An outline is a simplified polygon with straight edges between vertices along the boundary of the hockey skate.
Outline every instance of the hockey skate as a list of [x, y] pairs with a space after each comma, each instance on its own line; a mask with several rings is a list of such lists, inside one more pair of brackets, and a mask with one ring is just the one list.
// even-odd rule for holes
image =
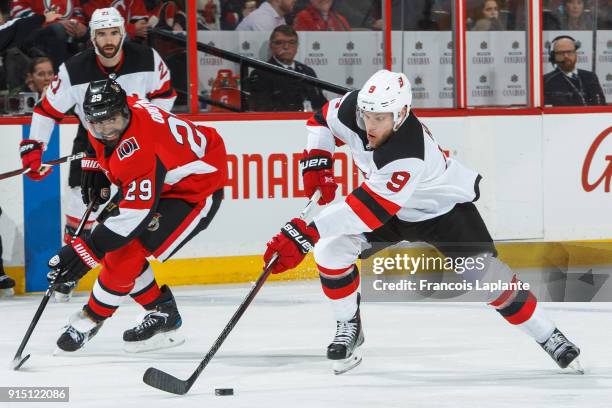
[[144, 317], [141, 323], [135, 327], [125, 331], [123, 335], [124, 345], [125, 352], [136, 353], [174, 347], [184, 344], [185, 338], [176, 331], [182, 326], [182, 320], [177, 308], [173, 295], [168, 287], [165, 285], [161, 287], [163, 301], [156, 306], [154, 310], [148, 312]]
[[4, 273], [3, 272], [0, 276], [0, 297], [12, 297], [14, 294], [15, 281]]
[[60, 336], [57, 341], [58, 350], [53, 354], [57, 355], [60, 351], [73, 352], [80, 349], [94, 336], [95, 336], [103, 324], [103, 321], [99, 322], [92, 320], [82, 309], [80, 311], [71, 316], [69, 320], [69, 324], [65, 327], [65, 331]]
[[556, 328], [549, 338], [543, 343], [539, 343], [541, 346], [562, 369], [568, 368], [573, 371], [579, 374], [584, 374], [584, 370], [579, 362], [578, 357], [580, 353], [580, 349], [566, 338], [563, 333]]
[[361, 355], [357, 352], [357, 348], [362, 345], [364, 341], [364, 337], [361, 325], [359, 308], [354, 317], [348, 321], [337, 321], [337, 327], [335, 336], [332, 342], [327, 349], [327, 358], [333, 361], [333, 370], [336, 375], [342, 374], [350, 370], [360, 364], [362, 360]]

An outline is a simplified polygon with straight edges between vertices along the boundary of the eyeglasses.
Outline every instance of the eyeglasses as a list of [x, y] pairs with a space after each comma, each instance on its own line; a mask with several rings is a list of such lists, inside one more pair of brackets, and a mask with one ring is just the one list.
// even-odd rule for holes
[[272, 45], [277, 46], [282, 46], [286, 45], [293, 46], [297, 46], [298, 42], [297, 40], [286, 40], [288, 41], [280, 40], [272, 40], [271, 43]]
[[576, 54], [576, 50], [569, 50], [567, 51], [555, 51], [554, 54], [558, 56], [571, 56]]

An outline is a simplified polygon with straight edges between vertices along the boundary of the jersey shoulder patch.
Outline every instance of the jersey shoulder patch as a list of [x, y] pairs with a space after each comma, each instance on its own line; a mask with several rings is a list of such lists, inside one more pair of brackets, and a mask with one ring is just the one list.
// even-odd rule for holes
[[411, 110], [408, 117], [397, 132], [390, 137], [388, 141], [374, 151], [373, 155], [373, 159], [378, 169], [382, 168], [393, 161], [403, 159], [414, 158], [424, 160], [424, 152], [425, 146], [424, 141], [423, 126]]

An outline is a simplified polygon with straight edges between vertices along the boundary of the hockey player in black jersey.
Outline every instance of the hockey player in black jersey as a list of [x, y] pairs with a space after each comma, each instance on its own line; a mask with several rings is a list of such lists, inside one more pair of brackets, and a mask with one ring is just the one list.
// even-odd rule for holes
[[[335, 203], [323, 209], [309, 226], [299, 219], [293, 219], [268, 243], [264, 259], [268, 263], [275, 252], [280, 256], [272, 268], [272, 273], [279, 273], [297, 266], [312, 246], [324, 293], [330, 302], [337, 327], [336, 334], [327, 351], [327, 358], [334, 361], [334, 372], [339, 375], [362, 362], [356, 350], [364, 341], [359, 308], [359, 293], [360, 277], [356, 262], [363, 248], [376, 244], [390, 245], [402, 241], [422, 241], [434, 246], [445, 256], [451, 258], [484, 258], [483, 269], [464, 272], [463, 276], [475, 279], [517, 283], [517, 277], [507, 265], [498, 259], [494, 243], [474, 203], [479, 197], [480, 175], [444, 154], [429, 131], [410, 110], [412, 98], [410, 83], [404, 74], [381, 70], [372, 76], [360, 91], [352, 91], [342, 97], [330, 101], [307, 122], [308, 138], [302, 170], [306, 194], [311, 196], [318, 188], [322, 194], [319, 204], [324, 205], [333, 201], [337, 187], [334, 180], [332, 155], [336, 146], [346, 144], [350, 149], [354, 161], [367, 179], [343, 201]], [[537, 341], [562, 369], [570, 366], [581, 373], [578, 357], [580, 350], [564, 336], [547, 316], [529, 290], [517, 289], [490, 293], [486, 301], [510, 323], [519, 327]]]
[[[60, 121], [73, 107], [80, 123], [73, 145], [72, 154], [88, 150], [87, 132], [84, 127], [83, 98], [90, 82], [111, 77], [118, 82], [128, 95], [136, 95], [142, 99], [147, 99], [160, 108], [170, 111], [176, 98], [176, 94], [171, 84], [169, 69], [155, 50], [132, 42], [124, 42], [126, 37], [124, 19], [114, 7], [98, 9], [93, 13], [89, 25], [93, 47], [86, 50], [70, 58], [61, 65], [57, 76], [49, 86], [45, 95], [35, 107], [29, 137], [20, 142], [20, 151], [23, 167], [31, 170], [25, 174], [33, 180], [40, 180], [47, 176], [51, 168], [41, 166], [42, 154], [49, 142], [55, 122]], [[72, 161], [70, 169], [67, 195], [64, 243], [69, 243], [82, 215], [85, 211], [84, 196], [92, 185], [111, 184], [99, 170], [82, 167], [80, 161]], [[75, 281], [56, 286], [55, 296], [57, 300], [67, 301], [76, 285]], [[86, 223], [82, 235], [87, 236], [93, 226], [96, 215], [95, 212]], [[108, 195], [99, 199], [100, 202], [108, 199]]]

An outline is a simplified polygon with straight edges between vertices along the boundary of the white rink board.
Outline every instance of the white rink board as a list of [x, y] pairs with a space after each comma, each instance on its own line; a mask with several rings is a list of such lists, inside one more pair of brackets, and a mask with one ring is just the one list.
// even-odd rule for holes
[[[495, 239], [534, 239], [557, 240], [610, 238], [612, 229], [609, 213], [611, 193], [605, 193], [603, 184], [589, 194], [581, 188], [581, 170], [586, 152], [596, 136], [612, 123], [612, 114], [448, 117], [423, 118], [423, 122], [430, 128], [441, 146], [453, 156], [482, 175], [481, 197], [477, 205]], [[226, 187], [226, 199], [210, 228], [198, 236], [177, 254], [177, 258], [250, 255], [261, 253], [266, 241], [276, 232], [283, 222], [298, 214], [305, 202], [303, 197], [294, 197], [294, 176], [301, 183], [293, 156], [302, 152], [306, 137], [303, 120], [288, 121], [267, 121], [209, 122], [204, 124], [216, 127], [226, 141], [227, 150], [237, 161], [238, 199], [232, 198], [232, 189]], [[23, 265], [23, 243], [22, 184], [19, 178], [0, 182], [0, 201], [5, 213], [0, 219], [0, 229], [5, 245], [5, 260], [7, 265]], [[20, 165], [15, 149], [18, 143], [20, 126], [5, 125], [0, 143], [2, 169], [12, 169]], [[263, 164], [261, 175], [262, 197], [258, 197], [256, 164], [249, 165], [250, 197], [244, 198], [244, 155], [260, 155]], [[273, 197], [269, 197], [269, 168], [271, 161], [276, 177], [282, 177], [282, 168], [286, 165], [287, 193], [285, 198], [281, 187], [275, 187]], [[600, 176], [606, 164], [602, 152], [610, 153], [612, 137], [605, 140], [593, 162], [592, 180]], [[77, 125], [60, 125], [61, 155], [69, 154]], [[348, 165], [344, 171], [349, 173], [345, 191], [350, 192], [355, 186]], [[61, 167], [62, 189], [65, 195], [68, 165]], [[341, 160], [336, 160], [336, 176], [343, 174]]]
[[[589, 184], [593, 184], [606, 173], [608, 178], [591, 191], [586, 192], [582, 182], [583, 168], [587, 154], [598, 136], [607, 129], [612, 130], [612, 114], [602, 115], [550, 115], [544, 117], [543, 127], [545, 136], [544, 141], [544, 202], [545, 239], [587, 239], [612, 237], [612, 194], [611, 190], [612, 162], [604, 156], [612, 155], [612, 135], [608, 134], [599, 145], [592, 158], [587, 180]], [[606, 193], [606, 181], [608, 189]]]
[[[20, 175], [12, 178], [0, 180], [0, 206], [2, 210], [0, 217], [0, 237], [2, 238], [3, 250], [2, 258], [6, 266], [24, 265], [23, 236], [24, 232], [23, 207], [23, 185]], [[4, 173], [21, 167], [21, 161], [19, 157], [19, 143], [22, 138], [22, 125], [1, 125], [0, 130], [0, 172]]]

